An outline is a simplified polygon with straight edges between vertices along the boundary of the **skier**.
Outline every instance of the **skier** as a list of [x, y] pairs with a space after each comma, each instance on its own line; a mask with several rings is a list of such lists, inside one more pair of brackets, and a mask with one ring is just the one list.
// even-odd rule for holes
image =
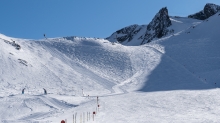
[[45, 33], [44, 35], [45, 39], [47, 39]]
[[24, 92], [25, 88], [22, 89], [22, 94], [24, 94]]
[[46, 89], [42, 88], [44, 89], [44, 93], [46, 96], [47, 92]]

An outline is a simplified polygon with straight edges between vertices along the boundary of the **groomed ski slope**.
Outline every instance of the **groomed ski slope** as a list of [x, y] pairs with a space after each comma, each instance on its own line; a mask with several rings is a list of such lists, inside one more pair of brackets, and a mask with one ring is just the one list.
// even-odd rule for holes
[[[156, 39], [150, 43], [140, 46], [125, 46], [117, 43], [113, 44], [105, 39], [75, 37], [53, 38], [37, 40], [11, 38], [0, 34], [0, 77], [0, 90], [0, 109], [1, 113], [0, 118], [1, 122], [6, 123], [55, 123], [65, 119], [69, 122], [73, 122], [73, 114], [77, 113], [77, 122], [80, 123], [80, 114], [82, 118], [84, 113], [96, 111], [97, 103], [97, 96], [99, 96], [99, 103], [100, 107], [94, 121], [90, 120], [84, 122], [93, 123], [159, 123], [169, 123], [173, 122], [178, 123], [218, 123], [220, 119], [219, 115], [220, 111], [219, 95], [220, 91], [219, 87], [220, 83], [220, 53], [219, 49], [220, 45], [219, 25], [220, 19], [219, 13], [203, 22], [185, 18], [172, 18], [172, 27], [175, 31], [174, 35], [169, 35], [160, 39]], [[22, 47], [18, 51], [11, 43], [14, 41]], [[48, 95], [43, 95], [43, 88], [47, 89]], [[21, 94], [22, 88], [25, 88], [25, 94]]]
[[[1, 45], [3, 46], [1, 50], [1, 72], [2, 80], [1, 89], [5, 91], [1, 91], [2, 102], [7, 102], [2, 104], [2, 110], [6, 111], [1, 118], [3, 122], [21, 122], [44, 121], [45, 118], [58, 117], [61, 113], [63, 116], [66, 112], [74, 112], [81, 103], [93, 102], [90, 110], [87, 106], [88, 111], [93, 111], [96, 106], [96, 101], [94, 104], [94, 98], [97, 96], [112, 96], [118, 94], [123, 94], [133, 90], [137, 90], [146, 80], [146, 76], [152, 71], [159, 62], [161, 55], [156, 52], [152, 52], [151, 48], [141, 47], [128, 47], [118, 44], [113, 44], [103, 39], [70, 37], [39, 40], [40, 41], [18, 39], [7, 37], [3, 35], [1, 37]], [[22, 46], [20, 50], [18, 50], [9, 43], [14, 41]], [[49, 94], [45, 96], [43, 93], [43, 88], [46, 88]], [[25, 94], [21, 96], [21, 90], [26, 87]], [[91, 97], [89, 100], [84, 97], [82, 98], [83, 94], [85, 96], [89, 95]], [[127, 83], [132, 83], [132, 86], [124, 87]], [[60, 103], [54, 103], [50, 100], [58, 100]], [[67, 98], [60, 100], [59, 98], [63, 96]], [[14, 102], [15, 99], [17, 102], [9, 104], [8, 102]], [[152, 58], [151, 61], [147, 59]]]

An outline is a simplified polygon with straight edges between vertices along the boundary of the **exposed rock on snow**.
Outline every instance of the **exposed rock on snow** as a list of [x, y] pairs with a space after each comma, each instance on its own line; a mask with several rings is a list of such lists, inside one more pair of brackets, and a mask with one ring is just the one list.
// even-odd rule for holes
[[190, 18], [199, 19], [200, 20], [204, 20], [215, 14], [220, 10], [220, 6], [215, 4], [209, 3], [208, 3], [203, 7], [205, 8], [201, 11], [194, 14], [187, 16]]
[[18, 59], [19, 61], [19, 63], [24, 64], [22, 65], [28, 66], [27, 63], [28, 62], [22, 59]]
[[175, 31], [171, 29], [170, 30], [166, 28], [172, 25], [170, 18], [169, 20], [168, 9], [165, 7], [158, 12], [152, 20], [147, 26], [143, 25], [142, 26], [135, 24], [121, 29], [115, 32], [110, 36], [111, 37], [106, 38], [112, 42], [117, 42], [122, 43], [129, 42], [133, 40], [139, 40], [139, 45], [144, 44], [150, 42], [155, 38], [160, 38], [168, 34], [168, 33], [172, 33]]
[[107, 38], [109, 40], [111, 38], [114, 40], [111, 42], [117, 42], [121, 43], [127, 41], [128, 41], [128, 42], [132, 40], [135, 35], [141, 30], [141, 26], [140, 26], [136, 24], [132, 25], [131, 25], [121, 29], [112, 34], [111, 36]]
[[[172, 34], [174, 33], [174, 29], [170, 28], [168, 28], [172, 25], [173, 25], [168, 13], [168, 9], [165, 7], [160, 10], [159, 11], [148, 25], [138, 25], [136, 24], [125, 27], [115, 32], [110, 36], [106, 38], [108, 40], [112, 42], [118, 42], [124, 45], [134, 45], [134, 43], [127, 44], [130, 42], [136, 42], [136, 45], [140, 45], [148, 43], [155, 39], [158, 39], [164, 37], [165, 35]], [[202, 11], [199, 12], [188, 16], [188, 18], [198, 19], [200, 20], [204, 20], [215, 14], [220, 10], [220, 6], [219, 6], [215, 4], [207, 3]], [[176, 19], [180, 18], [181, 17], [175, 16]], [[176, 29], [175, 32], [177, 31]]]
[[10, 44], [16, 48], [14, 49], [20, 50], [21, 48], [22, 47], [18, 44], [14, 42], [16, 41], [11, 40], [13, 41], [9, 41], [1, 38], [3, 40], [4, 40], [5, 43]]
[[166, 7], [164, 8], [163, 8], [158, 12], [160, 13], [157, 13], [153, 19], [149, 24], [147, 27], [147, 32], [145, 34], [144, 39], [142, 43], [142, 44], [146, 43], [151, 42], [152, 39], [155, 38], [160, 38], [165, 35], [169, 32], [172, 32], [172, 30], [169, 30], [166, 28], [173, 24], [171, 24], [171, 20], [169, 19], [168, 10]]

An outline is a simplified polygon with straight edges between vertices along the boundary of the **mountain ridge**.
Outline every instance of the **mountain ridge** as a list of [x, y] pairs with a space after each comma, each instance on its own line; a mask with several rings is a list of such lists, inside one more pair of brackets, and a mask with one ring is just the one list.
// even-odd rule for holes
[[[150, 42], [153, 40], [155, 40], [165, 36], [172, 35], [177, 32], [177, 30], [172, 28], [170, 28], [176, 19], [178, 20], [178, 18], [182, 18], [184, 17], [175, 16], [173, 17], [168, 15], [168, 9], [165, 7], [164, 7], [159, 10], [159, 11], [154, 17], [150, 23], [146, 25], [138, 25], [136, 24], [128, 26], [118, 30], [108, 37], [106, 39], [112, 42], [118, 42], [124, 45], [128, 45], [133, 44], [128, 42], [136, 41], [137, 42], [136, 45], [142, 45]], [[204, 8], [204, 10], [195, 14], [189, 15], [188, 18], [196, 19], [201, 20], [207, 19], [215, 14], [220, 10], [220, 6], [211, 3], [207, 3]], [[192, 24], [187, 27], [182, 29], [183, 30], [187, 29], [187, 28], [195, 26], [196, 25]], [[172, 22], [171, 20], [172, 18]]]
[[147, 25], [146, 29], [145, 26], [141, 26], [137, 25], [138, 24], [128, 26], [119, 30], [118, 30], [109, 37], [105, 38], [111, 41], [116, 42], [122, 43], [126, 41], [129, 42], [133, 39], [134, 39], [134, 36], [139, 35], [137, 38], [142, 43], [140, 43], [141, 45], [147, 43], [151, 42], [155, 37], [159, 38], [163, 36], [168, 34], [169, 33], [173, 33], [173, 30], [170, 30], [166, 28], [173, 24], [171, 24], [171, 20], [169, 19], [168, 10], [165, 6], [164, 8], [160, 9], [159, 11], [154, 17], [151, 22]]
[[212, 3], [208, 3], [203, 7], [205, 8], [201, 11], [194, 14], [189, 15], [188, 17], [191, 18], [202, 20], [204, 20], [212, 16], [218, 12], [219, 10], [220, 12], [220, 6]]

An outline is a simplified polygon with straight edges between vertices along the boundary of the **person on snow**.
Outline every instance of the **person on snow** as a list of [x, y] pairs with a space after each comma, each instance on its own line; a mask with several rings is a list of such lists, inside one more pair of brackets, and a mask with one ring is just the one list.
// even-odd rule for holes
[[25, 88], [22, 89], [22, 94], [24, 94], [24, 92]]
[[45, 39], [47, 39], [45, 33], [44, 35]]
[[47, 92], [46, 89], [42, 88], [44, 89], [44, 93], [46, 96]]

